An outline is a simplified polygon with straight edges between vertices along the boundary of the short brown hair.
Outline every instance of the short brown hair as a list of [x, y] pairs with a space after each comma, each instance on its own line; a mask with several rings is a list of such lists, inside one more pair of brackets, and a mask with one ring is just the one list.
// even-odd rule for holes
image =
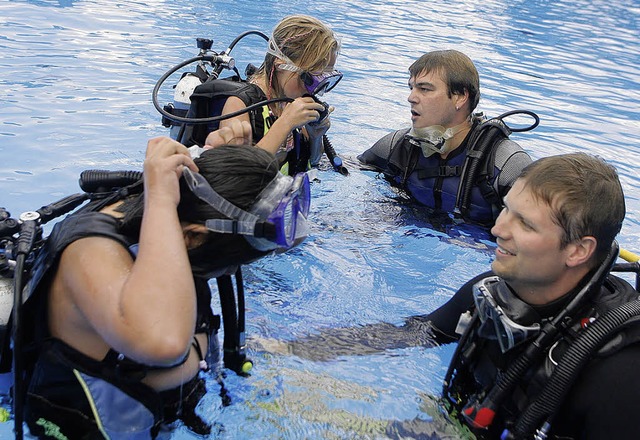
[[597, 239], [597, 247], [592, 261], [596, 266], [604, 260], [616, 235], [620, 232], [625, 213], [625, 203], [622, 188], [615, 168], [599, 157], [580, 152], [546, 157], [529, 164], [518, 177], [537, 199], [543, 201], [551, 208], [554, 215], [553, 221], [563, 229], [564, 234], [561, 240], [561, 248], [588, 235]]
[[416, 77], [421, 74], [426, 74], [432, 72], [438, 72], [441, 76], [442, 80], [447, 84], [449, 97], [454, 94], [461, 95], [467, 90], [469, 94], [470, 113], [477, 107], [480, 97], [480, 91], [479, 76], [476, 67], [470, 58], [464, 54], [456, 50], [439, 50], [425, 53], [409, 67], [410, 77]]

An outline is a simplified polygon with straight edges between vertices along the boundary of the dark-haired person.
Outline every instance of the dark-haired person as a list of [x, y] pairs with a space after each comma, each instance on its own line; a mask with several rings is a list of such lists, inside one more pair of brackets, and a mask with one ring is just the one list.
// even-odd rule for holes
[[[217, 338], [207, 279], [235, 272], [236, 267], [277, 251], [283, 251], [302, 241], [309, 204], [308, 180], [304, 174], [294, 178], [280, 174], [276, 157], [262, 149], [246, 146], [214, 144], [233, 140], [245, 142], [248, 124], [237, 124], [211, 136], [213, 147], [194, 160], [184, 146], [166, 137], [149, 140], [144, 166], [142, 192], [102, 206], [83, 208], [56, 224], [35, 264], [34, 286], [26, 306], [35, 327], [33, 342], [38, 351], [26, 398], [26, 418], [31, 434], [40, 438], [94, 439], [99, 438], [154, 438], [162, 428], [180, 418], [190, 430], [202, 435], [210, 433], [210, 427], [194, 410], [206, 390], [200, 371], [207, 368], [205, 359], [218, 347], [210, 338]], [[293, 210], [281, 209], [291, 202]], [[292, 217], [282, 218], [282, 212], [288, 212]]]
[[[339, 355], [362, 354], [408, 346], [459, 343], [444, 381], [443, 402], [451, 414], [479, 439], [557, 439], [634, 439], [640, 437], [640, 420], [637, 416], [637, 400], [640, 393], [640, 294], [624, 280], [609, 273], [617, 254], [616, 236], [620, 231], [625, 214], [624, 196], [615, 168], [599, 158], [582, 152], [543, 158], [526, 167], [504, 200], [505, 206], [492, 229], [497, 246], [491, 272], [484, 273], [467, 282], [447, 303], [429, 314], [411, 317], [400, 327], [384, 323], [354, 328], [329, 329], [287, 344], [286, 350], [298, 355], [325, 361]], [[387, 434], [394, 438], [436, 438], [433, 424], [417, 420], [390, 423]]]
[[[395, 186], [399, 187], [419, 203], [437, 210], [460, 214], [464, 218], [480, 224], [492, 225], [501, 210], [501, 201], [511, 187], [521, 171], [531, 160], [528, 154], [516, 143], [503, 135], [493, 137], [483, 124], [483, 117], [473, 113], [480, 99], [479, 75], [471, 59], [461, 52], [454, 50], [440, 50], [425, 53], [409, 67], [410, 76], [408, 101], [411, 108], [411, 128], [395, 131], [383, 137], [370, 148], [357, 157], [361, 162], [382, 173]], [[467, 193], [464, 184], [470, 184], [468, 200], [462, 203], [462, 196]], [[466, 172], [474, 168], [478, 170], [474, 176]], [[478, 161], [478, 165], [471, 167], [471, 161]]]

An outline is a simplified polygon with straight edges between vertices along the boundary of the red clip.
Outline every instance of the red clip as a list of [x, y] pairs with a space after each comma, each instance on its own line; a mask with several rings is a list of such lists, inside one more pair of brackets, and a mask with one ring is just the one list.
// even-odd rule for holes
[[486, 407], [477, 409], [474, 405], [463, 409], [463, 412], [467, 421], [475, 428], [487, 429], [492, 423], [495, 416], [495, 411], [491, 409]]
[[584, 329], [588, 327], [589, 325], [590, 324], [595, 321], [595, 318], [591, 317], [589, 318], [582, 318], [580, 321], [580, 325], [582, 329]]

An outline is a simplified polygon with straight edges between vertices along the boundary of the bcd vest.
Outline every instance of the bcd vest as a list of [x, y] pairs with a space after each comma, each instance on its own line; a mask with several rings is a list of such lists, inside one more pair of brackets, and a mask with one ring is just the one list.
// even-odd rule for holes
[[[465, 145], [448, 155], [447, 159], [442, 159], [438, 153], [425, 158], [420, 149], [410, 144], [405, 139], [402, 148], [409, 148], [409, 161], [402, 174], [395, 176], [394, 181], [402, 187], [420, 203], [433, 208], [450, 212], [454, 212], [459, 188], [462, 183], [461, 177], [463, 168], [467, 157]], [[499, 198], [492, 186], [493, 182], [500, 170], [487, 169], [486, 164], [491, 162], [486, 158], [485, 166], [481, 177], [471, 189], [471, 201], [468, 212], [468, 218], [479, 223], [490, 223], [495, 219], [494, 210]]]
[[[146, 429], [153, 425], [161, 418], [162, 400], [159, 394], [141, 382], [149, 370], [155, 369], [128, 359], [111, 349], [102, 361], [93, 360], [61, 341], [51, 338], [48, 330], [47, 313], [47, 295], [46, 288], [62, 253], [71, 243], [86, 237], [99, 236], [108, 238], [118, 242], [135, 256], [131, 249], [136, 240], [118, 232], [118, 219], [102, 213], [89, 211], [73, 214], [56, 224], [43, 247], [39, 251], [34, 264], [33, 275], [26, 289], [23, 324], [24, 328], [25, 350], [23, 354], [26, 382], [31, 381], [37, 361], [60, 371], [51, 375], [36, 375], [33, 381], [40, 389], [48, 387], [47, 380], [75, 380], [72, 372], [76, 372], [77, 379], [83, 382], [86, 390], [91, 393], [98, 404], [98, 398], [110, 395], [125, 407], [113, 409], [117, 411], [136, 411], [139, 415], [140, 429]], [[211, 294], [207, 280], [195, 278], [198, 310], [195, 333], [208, 333], [210, 340], [212, 334], [220, 325], [219, 317], [213, 315], [210, 308]], [[111, 419], [116, 430], [124, 422], [113, 417], [110, 408], [96, 408], [100, 415], [102, 424]], [[106, 399], [105, 406], [115, 404]]]
[[[239, 98], [248, 107], [268, 99], [257, 85], [232, 77], [230, 78], [210, 80], [196, 87], [190, 98], [192, 103], [186, 117], [199, 119], [220, 116], [227, 99], [232, 96]], [[293, 133], [293, 148], [279, 157], [283, 166], [281, 170], [284, 174], [293, 175], [299, 172], [307, 171], [309, 167], [310, 151], [308, 143], [297, 128]], [[248, 111], [251, 126], [254, 144], [259, 142], [268, 131], [275, 119], [266, 105]], [[185, 126], [182, 135], [177, 140], [185, 145], [190, 146], [195, 144], [203, 146], [207, 136], [211, 132], [219, 128], [220, 121]]]
[[[639, 293], [627, 283], [614, 276], [608, 276], [599, 291], [582, 310], [575, 325], [561, 335], [551, 346], [546, 348], [544, 359], [527, 372], [519, 381], [510, 398], [503, 402], [496, 413], [496, 417], [489, 429], [473, 431], [477, 437], [483, 439], [499, 438], [504, 429], [513, 427], [518, 418], [532, 401], [541, 393], [559, 361], [581, 332], [594, 319], [600, 317], [622, 305], [638, 299]], [[471, 335], [457, 351], [458, 356], [450, 361], [457, 366], [456, 373], [444, 398], [451, 412], [458, 415], [471, 402], [480, 402], [494, 386], [498, 377], [503, 374], [511, 364], [515, 362], [526, 347], [518, 347], [503, 355], [497, 341], [479, 337], [473, 329]], [[594, 356], [604, 357], [612, 354], [626, 346], [640, 341], [640, 325], [636, 325], [617, 333], [611, 334], [609, 340]], [[459, 417], [465, 424], [464, 418]]]
[[495, 166], [496, 151], [499, 147], [505, 150], [503, 154], [509, 155], [522, 149], [508, 138], [509, 131], [500, 120], [491, 120], [484, 122], [479, 117], [475, 117], [471, 130], [462, 144], [444, 160], [437, 153], [426, 158], [419, 147], [412, 144], [405, 137], [410, 129], [399, 130], [386, 136], [358, 157], [361, 162], [371, 165], [383, 172], [388, 179], [404, 190], [423, 205], [436, 209], [456, 213], [469, 220], [482, 224], [493, 224], [501, 209], [501, 200], [504, 195], [496, 192], [496, 181], [502, 170]]
[[[253, 84], [232, 77], [230, 78], [210, 80], [203, 83], [195, 88], [190, 98], [191, 102], [187, 117], [199, 119], [220, 116], [227, 99], [232, 96], [239, 98], [247, 107], [266, 100], [267, 98], [259, 87]], [[212, 122], [187, 125], [182, 134], [177, 140], [187, 146], [196, 145], [203, 146], [208, 133], [219, 129], [220, 121], [212, 121]], [[271, 124], [268, 108], [264, 106], [248, 111], [254, 143], [258, 142], [264, 135]]]

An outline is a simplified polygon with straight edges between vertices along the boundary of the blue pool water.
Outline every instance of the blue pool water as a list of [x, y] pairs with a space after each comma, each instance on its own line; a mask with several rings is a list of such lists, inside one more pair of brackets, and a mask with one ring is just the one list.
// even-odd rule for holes
[[[151, 92], [158, 78], [169, 68], [196, 54], [195, 37], [212, 38], [215, 50], [223, 50], [241, 31], [258, 30], [268, 33], [280, 18], [291, 13], [309, 13], [329, 23], [341, 38], [342, 47], [337, 66], [345, 75], [339, 86], [324, 98], [336, 107], [329, 134], [335, 149], [347, 159], [348, 177], [323, 169], [312, 187], [312, 235], [302, 246], [283, 256], [265, 259], [245, 268], [248, 335], [261, 338], [292, 339], [325, 327], [354, 326], [383, 321], [400, 324], [404, 317], [429, 311], [446, 301], [458, 286], [490, 266], [493, 244], [484, 233], [467, 226], [445, 227], [430, 223], [424, 210], [407, 204], [374, 173], [359, 171], [350, 160], [386, 133], [409, 124], [407, 68], [422, 52], [453, 47], [466, 53], [475, 61], [481, 76], [482, 98], [478, 107], [491, 117], [519, 107], [537, 112], [542, 122], [535, 131], [512, 136], [535, 157], [580, 150], [600, 154], [618, 167], [627, 200], [628, 212], [619, 241], [623, 248], [640, 252], [639, 160], [640, 148], [640, 3], [636, 0], [489, 0], [485, 1], [327, 0], [323, 2], [231, 0], [205, 1], [5, 0], [0, 3], [0, 202], [15, 216], [77, 191], [78, 174], [87, 168], [140, 169], [149, 137], [168, 134], [151, 102]], [[437, 394], [453, 347], [400, 349], [369, 356], [344, 356], [330, 362], [315, 362], [288, 355], [255, 350], [249, 347], [255, 368], [248, 379], [229, 373], [224, 381], [233, 404], [223, 407], [215, 383], [202, 405], [203, 416], [219, 424], [215, 439], [385, 438], [382, 427], [388, 422], [431, 417], [424, 409], [427, 396]], [[232, 52], [240, 66], [261, 61], [266, 44], [258, 37], [247, 37]], [[11, 438], [12, 423], [0, 423], [0, 438]], [[180, 429], [172, 439], [195, 438]], [[161, 96], [162, 103], [171, 101], [170, 87]]]

